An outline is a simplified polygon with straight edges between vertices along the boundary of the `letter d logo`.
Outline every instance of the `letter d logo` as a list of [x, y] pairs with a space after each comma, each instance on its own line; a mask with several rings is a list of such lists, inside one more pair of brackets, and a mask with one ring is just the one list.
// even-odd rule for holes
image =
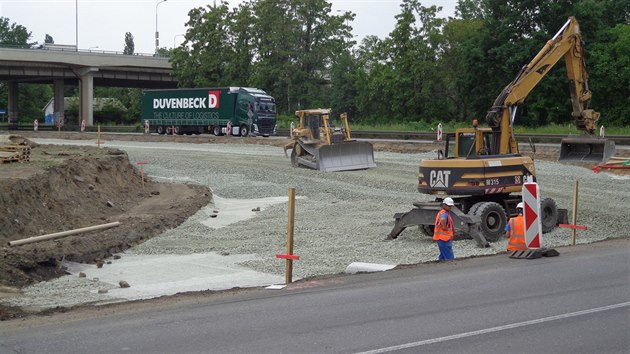
[[220, 91], [209, 91], [208, 103], [209, 108], [219, 108], [219, 103]]

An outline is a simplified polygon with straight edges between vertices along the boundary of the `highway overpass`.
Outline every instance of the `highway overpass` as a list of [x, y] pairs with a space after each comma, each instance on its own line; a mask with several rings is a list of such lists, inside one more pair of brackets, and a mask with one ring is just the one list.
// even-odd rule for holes
[[114, 87], [149, 88], [153, 89], [162, 88], [177, 88], [177, 79], [173, 76], [172, 67], [167, 58], [144, 55], [125, 55], [120, 53], [96, 52], [81, 50], [58, 50], [41, 48], [0, 48], [0, 81], [8, 81], [8, 114], [9, 122], [17, 121], [19, 117], [18, 104], [18, 84], [23, 83], [37, 83], [54, 85], [54, 111], [63, 114], [64, 110], [63, 104], [64, 90], [65, 85], [78, 86], [80, 91], [79, 124], [82, 119], [88, 125], [93, 125], [93, 90], [95, 86]]

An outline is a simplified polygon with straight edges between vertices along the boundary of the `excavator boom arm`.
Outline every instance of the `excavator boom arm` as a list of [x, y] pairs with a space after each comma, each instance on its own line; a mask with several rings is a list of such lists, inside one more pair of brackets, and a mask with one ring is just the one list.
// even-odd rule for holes
[[517, 147], [512, 131], [512, 126], [517, 108], [542, 79], [561, 58], [565, 59], [570, 87], [572, 106], [572, 115], [579, 129], [589, 134], [593, 134], [597, 126], [597, 122], [600, 117], [599, 113], [588, 108], [592, 95], [588, 87], [588, 75], [585, 68], [582, 38], [578, 23], [574, 17], [570, 17], [553, 38], [549, 40], [533, 59], [521, 69], [513, 81], [505, 87], [494, 103], [486, 118], [488, 123], [499, 137], [493, 147], [493, 153], [505, 154], [514, 151]]

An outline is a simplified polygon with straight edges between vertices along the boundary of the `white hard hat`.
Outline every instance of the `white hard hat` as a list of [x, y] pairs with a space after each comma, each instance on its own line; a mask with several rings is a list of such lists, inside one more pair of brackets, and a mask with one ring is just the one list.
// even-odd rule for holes
[[524, 206], [523, 202], [519, 202], [516, 207], [518, 210], [519, 208], [522, 209], [524, 208]]
[[454, 202], [452, 198], [448, 197], [446, 197], [443, 201], [442, 203], [447, 205], [450, 206], [454, 206]]

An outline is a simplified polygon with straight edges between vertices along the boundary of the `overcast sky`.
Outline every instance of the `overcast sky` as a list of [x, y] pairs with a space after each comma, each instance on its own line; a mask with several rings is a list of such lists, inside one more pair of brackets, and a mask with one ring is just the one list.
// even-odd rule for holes
[[[123, 52], [125, 32], [130, 32], [134, 35], [135, 53], [153, 53], [155, 49], [156, 7], [157, 6], [157, 24], [160, 36], [160, 47], [172, 47], [180, 44], [186, 31], [187, 14], [191, 8], [204, 7], [214, 1], [170, 0], [160, 3], [160, 0], [0, 0], [0, 16], [8, 18], [10, 22], [25, 26], [32, 34], [31, 41], [43, 43], [46, 34], [52, 35], [55, 43], [73, 45], [77, 43], [76, 30], [78, 26], [78, 46], [82, 49], [113, 51]], [[394, 29], [395, 17], [400, 11], [400, 0], [331, 0], [333, 14], [339, 15], [338, 11], [353, 11], [357, 16], [351, 25], [358, 42], [367, 35], [386, 36]], [[437, 5], [443, 7], [443, 11], [437, 15], [444, 17], [453, 16], [454, 10], [457, 0], [425, 0], [420, 2], [425, 6]], [[231, 7], [237, 6], [240, 0], [229, 0]]]

